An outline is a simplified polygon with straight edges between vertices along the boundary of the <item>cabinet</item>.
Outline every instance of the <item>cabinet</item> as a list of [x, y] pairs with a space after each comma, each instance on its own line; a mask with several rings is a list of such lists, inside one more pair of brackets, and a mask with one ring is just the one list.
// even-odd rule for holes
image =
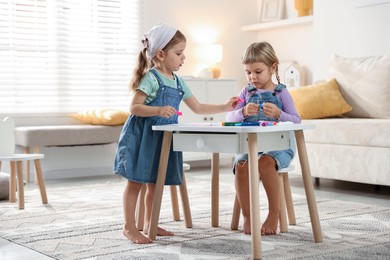
[[[228, 99], [232, 97], [237, 95], [239, 91], [237, 87], [237, 81], [229, 79], [211, 79], [207, 80], [199, 79], [191, 79], [186, 81], [193, 94], [198, 100], [200, 103], [217, 104], [224, 103]], [[204, 122], [219, 122], [226, 121], [225, 117], [226, 113], [215, 114], [207, 115], [199, 115], [192, 112], [188, 106], [182, 101], [180, 108], [180, 110], [183, 114], [183, 116], [179, 117], [179, 123]]]
[[[200, 103], [217, 104], [224, 103], [228, 99], [238, 94], [239, 90], [237, 80], [227, 79], [187, 79], [186, 82], [194, 95]], [[192, 123], [201, 122], [205, 123], [210, 122], [219, 122], [226, 121], [226, 113], [213, 114], [209, 115], [200, 115], [196, 114], [183, 102], [181, 102], [180, 109], [183, 115], [179, 117], [179, 123]], [[204, 152], [183, 152], [184, 161], [196, 161], [211, 160], [211, 154]], [[231, 160], [234, 155], [232, 154], [220, 154], [221, 159], [226, 159]]]

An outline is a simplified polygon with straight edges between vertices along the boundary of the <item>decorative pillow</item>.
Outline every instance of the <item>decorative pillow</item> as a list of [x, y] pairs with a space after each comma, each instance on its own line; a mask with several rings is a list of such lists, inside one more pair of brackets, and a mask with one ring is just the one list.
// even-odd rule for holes
[[119, 125], [124, 124], [130, 114], [130, 112], [122, 111], [122, 110], [102, 108], [98, 109], [94, 108], [96, 109], [89, 109], [78, 113], [73, 115], [73, 117], [79, 120], [89, 124], [100, 125]]
[[347, 102], [353, 107], [352, 111], [345, 115], [351, 117], [390, 118], [390, 55], [372, 57], [352, 58], [346, 58], [335, 55], [333, 55], [330, 66], [330, 77], [336, 79], [340, 87], [340, 91]]
[[344, 100], [339, 90], [339, 88], [335, 79], [311, 85], [292, 89], [291, 88], [290, 93], [294, 101], [295, 106], [298, 112], [302, 119], [313, 119], [331, 117], [338, 116], [350, 111], [351, 111], [352, 107]]

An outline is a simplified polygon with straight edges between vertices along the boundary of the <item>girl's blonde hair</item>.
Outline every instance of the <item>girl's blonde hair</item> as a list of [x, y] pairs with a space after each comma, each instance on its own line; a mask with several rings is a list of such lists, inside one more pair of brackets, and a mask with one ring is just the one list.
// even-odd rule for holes
[[244, 64], [248, 64], [260, 62], [264, 63], [269, 69], [274, 63], [276, 66], [275, 75], [279, 85], [280, 83], [280, 78], [278, 73], [278, 69], [279, 59], [278, 59], [272, 46], [267, 42], [259, 42], [257, 43], [253, 43], [245, 50], [243, 55], [242, 56], [242, 63]]
[[[140, 52], [138, 56], [137, 65], [134, 70], [132, 76], [132, 78], [130, 82], [130, 86], [131, 90], [135, 91], [141, 80], [148, 70], [155, 66], [155, 65], [158, 61], [156, 57], [150, 60], [147, 56], [147, 47], [144, 47]], [[175, 34], [172, 38], [162, 50], [162, 51], [166, 51], [170, 49], [179, 43], [187, 41], [183, 33], [178, 30], [177, 30]]]

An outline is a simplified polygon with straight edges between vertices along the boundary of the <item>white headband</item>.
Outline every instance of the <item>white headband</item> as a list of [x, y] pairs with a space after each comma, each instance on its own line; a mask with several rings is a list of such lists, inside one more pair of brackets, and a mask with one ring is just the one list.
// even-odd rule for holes
[[173, 37], [177, 31], [178, 30], [174, 28], [163, 24], [159, 24], [154, 26], [148, 31], [148, 32], [144, 34], [145, 39], [142, 40], [142, 42], [147, 49], [147, 54], [149, 58], [149, 59], [153, 59], [158, 49], [163, 49]]

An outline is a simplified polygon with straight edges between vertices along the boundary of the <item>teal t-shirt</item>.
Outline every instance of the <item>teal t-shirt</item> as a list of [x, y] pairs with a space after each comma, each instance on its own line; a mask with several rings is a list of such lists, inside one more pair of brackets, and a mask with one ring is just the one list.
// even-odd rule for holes
[[[154, 100], [157, 94], [159, 87], [159, 85], [157, 79], [152, 72], [148, 71], [144, 76], [138, 86], [137, 89], [145, 93], [147, 96], [145, 103], [146, 104], [147, 104]], [[183, 99], [184, 100], [192, 96], [192, 93], [190, 89], [184, 80], [176, 75], [175, 74], [175, 78], [178, 77], [178, 80], [184, 92]], [[177, 89], [177, 84], [176, 80], [168, 78], [163, 75], [157, 70], [156, 70], [162, 81], [164, 85], [172, 87]]]

